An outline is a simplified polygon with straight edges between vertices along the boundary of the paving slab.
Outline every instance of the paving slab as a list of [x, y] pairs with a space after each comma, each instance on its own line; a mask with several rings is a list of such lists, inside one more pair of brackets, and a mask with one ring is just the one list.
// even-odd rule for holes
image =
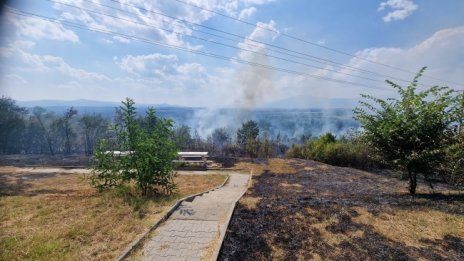
[[150, 238], [143, 248], [141, 260], [210, 260], [214, 250], [219, 242], [220, 236], [226, 232], [226, 222], [228, 212], [242, 194], [247, 188], [249, 175], [236, 173], [231, 173], [228, 182], [222, 187], [194, 198], [190, 201], [186, 201], [182, 202], [164, 224], [157, 228], [154, 237]]

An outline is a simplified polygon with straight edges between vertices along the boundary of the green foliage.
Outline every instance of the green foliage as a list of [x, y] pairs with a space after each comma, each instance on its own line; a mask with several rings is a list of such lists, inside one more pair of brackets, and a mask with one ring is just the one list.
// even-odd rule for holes
[[361, 124], [364, 130], [364, 134], [368, 143], [374, 150], [388, 165], [394, 168], [407, 171], [410, 182], [410, 193], [415, 194], [417, 183], [416, 173], [421, 173], [426, 176], [433, 173], [444, 159], [446, 150], [452, 143], [456, 128], [456, 123], [461, 121], [463, 107], [458, 98], [450, 88], [435, 86], [422, 91], [417, 90], [418, 80], [427, 68], [423, 67], [408, 87], [402, 87], [390, 81], [386, 81], [399, 93], [399, 98], [390, 98], [385, 100], [368, 95], [361, 95], [366, 100], [360, 102], [360, 106], [354, 110], [355, 117]]
[[255, 141], [259, 134], [259, 129], [257, 123], [251, 120], [244, 123], [243, 123], [241, 128], [237, 130], [237, 143], [241, 145], [245, 145], [250, 141]]
[[87, 155], [91, 155], [94, 150], [94, 146], [99, 138], [103, 136], [107, 130], [108, 124], [106, 120], [102, 116], [98, 114], [84, 114], [79, 121], [80, 125], [82, 126], [82, 130], [84, 138], [84, 142], [85, 152]]
[[193, 140], [190, 134], [190, 129], [189, 127], [185, 125], [182, 125], [175, 129], [174, 134], [174, 141], [177, 147], [182, 150], [189, 149], [192, 145]]
[[2, 96], [0, 99], [0, 153], [17, 153], [21, 151], [21, 147], [18, 147], [19, 142], [17, 141], [22, 138], [22, 134], [25, 127], [25, 122], [24, 118], [27, 112], [26, 108], [23, 108], [16, 105], [15, 101], [9, 98]]
[[46, 145], [48, 149], [50, 154], [53, 155], [55, 154], [55, 150], [53, 137], [51, 127], [53, 120], [54, 116], [53, 113], [46, 112], [45, 108], [39, 107], [35, 107], [34, 106], [33, 111], [34, 120], [37, 122], [40, 129], [43, 140], [46, 140]]
[[309, 159], [318, 161], [333, 165], [342, 166], [353, 167], [365, 169], [369, 169], [375, 167], [377, 164], [375, 160], [369, 156], [369, 149], [362, 140], [362, 137], [356, 136], [337, 140], [334, 135], [330, 133], [327, 133], [317, 138], [306, 140], [303, 145], [295, 144], [287, 151], [287, 157]]
[[99, 141], [94, 155], [95, 159], [94, 163], [92, 167], [92, 174], [89, 178], [91, 185], [101, 191], [108, 188], [118, 186], [122, 184], [124, 179], [121, 173], [121, 168], [123, 168], [122, 162], [120, 157], [115, 156], [113, 152], [108, 151], [108, 141], [103, 139]]
[[459, 135], [456, 137], [456, 141], [446, 149], [445, 154], [445, 158], [440, 167], [440, 171], [443, 176], [447, 182], [453, 184], [464, 185], [464, 132], [461, 131]]
[[145, 118], [141, 121], [144, 127], [141, 127], [136, 117], [135, 102], [131, 99], [127, 98], [120, 108], [118, 116], [120, 120], [112, 127], [116, 137], [115, 145], [117, 150], [122, 151], [122, 155], [107, 151], [109, 147], [107, 141], [101, 141], [95, 152], [95, 156], [96, 162], [93, 168], [93, 175], [91, 178], [91, 184], [100, 189], [119, 185], [125, 182], [133, 181], [144, 195], [157, 192], [172, 193], [175, 188], [173, 180], [175, 174], [172, 161], [177, 157], [177, 150], [175, 144], [172, 140], [173, 132], [173, 123], [170, 119], [157, 118], [153, 108], [148, 108]]
[[76, 135], [72, 127], [71, 128], [72, 124], [71, 122], [73, 118], [79, 112], [72, 107], [71, 107], [60, 117], [55, 120], [52, 125], [55, 132], [56, 136], [58, 136], [65, 142], [62, 142], [64, 146], [63, 150], [65, 154], [69, 154], [71, 153], [72, 145], [72, 140], [75, 140]]
[[256, 157], [257, 155], [257, 142], [256, 140], [259, 134], [259, 129], [258, 124], [254, 121], [251, 120], [244, 123], [243, 123], [241, 128], [237, 130], [237, 142], [242, 148], [245, 152], [247, 154], [251, 157]]

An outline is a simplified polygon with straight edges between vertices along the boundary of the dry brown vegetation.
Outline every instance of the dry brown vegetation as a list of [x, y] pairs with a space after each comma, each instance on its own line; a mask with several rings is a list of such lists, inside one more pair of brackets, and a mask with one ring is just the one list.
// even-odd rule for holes
[[[220, 256], [220, 260], [464, 260], [464, 191], [442, 184], [435, 184], [434, 190], [424, 184], [419, 185], [416, 198], [408, 195], [407, 182], [386, 174], [379, 174], [348, 168], [335, 167], [313, 161], [297, 160], [249, 160], [236, 166], [256, 170], [262, 174], [253, 176], [253, 185], [239, 202], [232, 218]], [[282, 175], [285, 169], [295, 169], [286, 175]], [[277, 164], [277, 174], [272, 167]]]
[[294, 174], [297, 172], [293, 165], [296, 161], [296, 160], [276, 158], [271, 159], [253, 160], [249, 159], [247, 160], [243, 160], [234, 165], [234, 169], [238, 170], [242, 170], [249, 171], [254, 176], [259, 176], [264, 173], [272, 171], [272, 173], [277, 174]]
[[134, 190], [130, 188], [115, 189], [104, 193], [98, 193], [90, 186], [82, 173], [73, 173], [69, 171], [42, 173], [21, 172], [21, 168], [7, 167], [0, 167], [0, 250], [0, 260], [22, 260], [26, 259], [43, 260], [107, 260], [114, 259], [134, 238], [157, 220], [178, 198], [203, 191], [222, 184], [226, 176], [220, 174], [204, 175], [179, 175], [175, 180], [178, 185], [178, 192], [169, 196], [160, 196], [149, 198], [134, 195]]

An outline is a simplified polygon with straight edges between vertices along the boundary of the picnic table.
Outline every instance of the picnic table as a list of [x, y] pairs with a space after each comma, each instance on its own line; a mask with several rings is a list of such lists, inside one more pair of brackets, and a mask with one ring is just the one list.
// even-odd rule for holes
[[179, 163], [199, 163], [204, 164], [205, 167], [207, 164], [207, 160], [209, 156], [208, 157], [208, 152], [178, 152], [178, 160], [173, 161]]

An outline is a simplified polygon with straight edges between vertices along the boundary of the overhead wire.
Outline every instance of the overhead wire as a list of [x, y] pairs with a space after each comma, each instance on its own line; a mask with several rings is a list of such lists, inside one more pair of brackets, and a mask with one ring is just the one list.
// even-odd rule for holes
[[[189, 21], [185, 19], [172, 16], [159, 11], [150, 10], [139, 6], [123, 2], [116, 0], [107, 0], [125, 6], [135, 8], [142, 11], [158, 15], [169, 18], [173, 20], [204, 28], [210, 30], [229, 35], [245, 40], [265, 45], [271, 47], [314, 59], [319, 60], [318, 64], [319, 63], [340, 67], [344, 67], [346, 69], [359, 71], [380, 76], [385, 77], [389, 79], [404, 82], [410, 82], [409, 80], [405, 80], [397, 77], [376, 72], [336, 62], [329, 59], [323, 58], [309, 54], [298, 51], [293, 50], [273, 44], [268, 43], [254, 39], [241, 35], [234, 33], [229, 32], [209, 26], [204, 25], [197, 23]], [[94, 2], [90, 0], [82, 0], [92, 4], [124, 12], [133, 14], [133, 13], [111, 6], [106, 5], [101, 3]], [[198, 31], [193, 28], [190, 28], [191, 30]]]
[[[256, 24], [251, 23], [242, 19], [236, 18], [232, 16], [216, 11], [208, 9], [192, 3], [181, 0], [174, 0], [177, 2], [187, 5], [209, 12], [216, 14], [229, 19], [243, 23], [247, 25], [255, 27], [272, 32], [277, 33], [285, 37], [295, 40], [321, 48], [340, 54], [371, 63], [383, 66], [392, 69], [406, 73], [416, 75], [416, 73], [402, 68], [384, 63], [379, 62], [363, 57], [340, 50], [323, 45], [292, 35], [282, 32], [277, 31], [277, 30]], [[455, 84], [463, 86], [464, 84], [439, 78], [432, 76], [427, 75], [423, 75], [423, 77], [434, 80], [444, 82]], [[116, 0], [110, 0], [108, 1], [119, 2]]]
[[143, 25], [152, 28], [179, 35], [194, 39], [230, 48], [255, 54], [280, 60], [308, 67], [331, 72], [371, 81], [383, 83], [385, 81], [362, 76], [339, 71], [326, 68], [320, 67], [305, 63], [300, 62], [282, 57], [277, 56], [244, 48], [226, 44], [212, 40], [196, 36], [183, 33], [177, 32], [173, 30], [160, 27], [149, 24], [145, 22], [143, 23], [137, 22], [127, 19], [104, 13], [99, 12], [85, 8], [57, 1], [51, 0], [47, 1], [74, 8], [91, 13], [108, 17], [115, 19], [132, 23], [138, 25]]
[[159, 42], [137, 36], [130, 35], [112, 31], [99, 28], [96, 28], [84, 25], [61, 20], [41, 15], [7, 7], [6, 10], [11, 13], [22, 16], [35, 18], [59, 24], [66, 26], [103, 34], [115, 36], [119, 36], [124, 38], [146, 43], [151, 45], [160, 46], [192, 53], [228, 61], [233, 61], [239, 63], [262, 68], [296, 75], [324, 80], [339, 83], [353, 85], [359, 87], [361, 86], [366, 88], [392, 91], [390, 89], [343, 80], [336, 79], [319, 75], [311, 74], [288, 69], [284, 68], [267, 65], [240, 59], [233, 57], [229, 57], [213, 53], [173, 45]]

